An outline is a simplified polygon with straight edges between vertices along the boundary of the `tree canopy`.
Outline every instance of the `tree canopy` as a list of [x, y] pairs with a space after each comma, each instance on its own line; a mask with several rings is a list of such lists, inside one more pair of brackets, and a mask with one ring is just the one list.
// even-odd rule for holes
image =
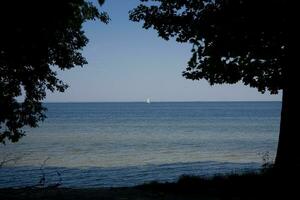
[[142, 4], [130, 12], [130, 19], [137, 22], [142, 21], [145, 29], [153, 28], [157, 31], [159, 36], [167, 40], [174, 36], [178, 42], [188, 42], [193, 45], [191, 58], [186, 69], [183, 74], [186, 78], [194, 80], [203, 79], [208, 80], [210, 84], [220, 84], [227, 83], [232, 84], [241, 81], [246, 85], [257, 88], [261, 92], [268, 90], [272, 93], [276, 93], [283, 88], [285, 83], [284, 72], [286, 65], [287, 43], [288, 37], [287, 33], [286, 4], [285, 0], [185, 0], [141, 0]]
[[[0, 6], [1, 34], [0, 39], [0, 142], [5, 142], [6, 139], [15, 142], [26, 133], [21, 128], [25, 126], [34, 127], [38, 126], [38, 122], [45, 118], [45, 109], [41, 102], [46, 97], [46, 90], [63, 92], [68, 87], [65, 83], [58, 79], [55, 69], [65, 70], [78, 66], [82, 66], [87, 63], [86, 59], [82, 56], [82, 49], [88, 43], [88, 39], [85, 34], [82, 28], [83, 23], [89, 20], [99, 20], [106, 23], [110, 20], [107, 13], [98, 11], [95, 5], [89, 2], [83, 0], [61, 1], [55, 0], [37, 1], [32, 0], [28, 1], [1, 1]], [[101, 6], [105, 0], [98, 0]], [[21, 100], [16, 98], [21, 96]]]
[[268, 90], [272, 94], [276, 94], [279, 90], [283, 91], [281, 118], [279, 140], [275, 164], [280, 168], [291, 167], [295, 168], [300, 167], [299, 147], [298, 146], [299, 137], [295, 131], [289, 129], [288, 110], [289, 105], [288, 90], [289, 87], [288, 80], [289, 75], [287, 54], [288, 50], [288, 38], [287, 1], [281, 0], [141, 0], [141, 4], [130, 12], [130, 20], [138, 22], [142, 21], [144, 29], [154, 28], [163, 39], [168, 40], [173, 37], [179, 42], [192, 43], [192, 55], [183, 74], [188, 79], [196, 80], [201, 79], [206, 79], [211, 85], [227, 83], [231, 84], [242, 82], [246, 85], [257, 88], [262, 93]]

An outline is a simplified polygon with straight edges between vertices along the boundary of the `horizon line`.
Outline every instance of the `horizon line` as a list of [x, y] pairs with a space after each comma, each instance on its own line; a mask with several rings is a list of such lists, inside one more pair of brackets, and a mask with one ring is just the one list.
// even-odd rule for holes
[[[151, 103], [190, 103], [188, 102], [193, 103], [200, 102], [198, 103], [204, 102], [202, 103], [209, 102], [283, 102], [280, 100], [189, 100], [191, 101], [187, 100], [183, 101], [179, 100], [168, 101], [162, 100], [164, 101], [151, 101]], [[41, 103], [144, 103], [147, 101], [45, 101]]]

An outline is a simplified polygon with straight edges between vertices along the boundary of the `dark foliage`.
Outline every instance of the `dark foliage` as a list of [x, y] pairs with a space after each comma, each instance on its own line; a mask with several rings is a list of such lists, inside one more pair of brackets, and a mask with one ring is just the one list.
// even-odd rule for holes
[[289, 100], [288, 93], [290, 68], [288, 71], [288, 41], [289, 33], [287, 16], [288, 8], [288, 2], [283, 0], [141, 0], [141, 4], [130, 12], [130, 20], [138, 22], [142, 21], [145, 29], [153, 28], [157, 31], [159, 36], [166, 40], [175, 37], [177, 42], [184, 42], [193, 44], [192, 55], [187, 67], [183, 74], [185, 78], [194, 80], [205, 79], [212, 85], [226, 83], [231, 84], [242, 82], [246, 85], [257, 88], [262, 93], [268, 90], [272, 94], [276, 94], [279, 90], [283, 90], [283, 99], [279, 141], [275, 164], [279, 167], [285, 167], [300, 166], [300, 161], [298, 144], [299, 138], [296, 132], [289, 129]]
[[268, 90], [272, 93], [276, 93], [284, 87], [284, 77], [283, 72], [287, 66], [286, 60], [288, 36], [286, 25], [287, 27], [286, 1], [282, 0], [200, 0], [141, 0], [143, 3], [130, 12], [130, 19], [134, 21], [144, 21], [143, 27], [147, 29], [152, 27], [157, 31], [159, 36], [167, 40], [174, 36], [178, 42], [188, 42], [193, 44], [192, 55], [185, 72], [182, 73], [186, 78], [194, 80], [203, 79], [208, 80], [210, 84], [218, 84], [227, 83], [232, 84], [241, 81], [245, 84], [257, 88], [261, 92]]
[[[1, 1], [0, 6], [1, 33], [0, 38], [0, 142], [4, 143], [6, 139], [14, 142], [18, 141], [20, 137], [24, 135], [24, 131], [21, 128], [25, 126], [36, 127], [40, 121], [45, 118], [45, 109], [41, 102], [46, 97], [46, 90], [63, 92], [68, 86], [56, 77], [55, 67], [64, 70], [78, 66], [82, 66], [87, 63], [81, 52], [82, 48], [87, 44], [88, 40], [82, 29], [82, 24], [88, 20], [99, 20], [105, 23], [109, 20], [108, 15], [104, 12], [99, 12], [95, 6], [91, 3], [83, 0], [63, 1], [54, 0], [40, 1], [29, 0], [31, 1]], [[21, 95], [24, 100], [16, 101]], [[100, 5], [104, 4], [104, 0], [99, 0]]]
[[195, 176], [189, 176], [185, 175], [180, 178], [177, 183], [162, 183], [154, 182], [142, 185], [136, 186], [137, 188], [155, 193], [161, 193], [163, 192], [172, 194], [175, 196], [182, 196], [182, 199], [203, 199], [201, 197], [207, 197], [207, 199], [252, 199], [287, 199], [292, 197], [299, 196], [298, 191], [299, 187], [296, 183], [299, 179], [299, 172], [289, 173], [290, 172], [280, 173], [273, 168], [271, 168], [261, 173], [252, 173], [238, 174], [222, 175], [206, 178]]

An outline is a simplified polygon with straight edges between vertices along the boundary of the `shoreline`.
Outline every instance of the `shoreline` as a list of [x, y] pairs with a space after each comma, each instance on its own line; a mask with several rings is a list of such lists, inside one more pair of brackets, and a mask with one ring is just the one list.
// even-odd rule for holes
[[11, 200], [39, 199], [56, 200], [63, 200], [80, 199], [84, 200], [93, 199], [123, 200], [127, 199], [138, 200], [162, 200], [197, 199], [211, 200], [222, 199], [274, 199], [280, 195], [284, 195], [287, 197], [297, 191], [297, 184], [294, 184], [294, 179], [299, 177], [297, 172], [294, 177], [274, 174], [274, 170], [266, 169], [266, 171], [258, 173], [234, 174], [223, 176], [215, 176], [212, 178], [204, 178], [197, 176], [182, 176], [177, 182], [173, 183], [168, 182], [164, 183], [153, 182], [132, 187], [104, 188], [87, 188], [83, 189], [53, 187], [37, 188], [26, 188], [14, 189], [10, 188], [0, 189], [0, 199]]
[[44, 186], [51, 185], [58, 183], [63, 187], [68, 188], [79, 188], [83, 189], [88, 188], [132, 187], [139, 185], [146, 184], [155, 181], [162, 183], [167, 182], [173, 183], [178, 181], [181, 176], [199, 176], [208, 178], [217, 175], [221, 175], [240, 174], [260, 171], [261, 167], [261, 163], [252, 162], [248, 163], [238, 163], [224, 162], [206, 161], [208, 162], [175, 163], [155, 165], [135, 166], [126, 167], [100, 168], [95, 167], [89, 168], [70, 168], [46, 166], [40, 167], [23, 166], [15, 167], [3, 167], [0, 171], [0, 188], [8, 187], [13, 188], [30, 187], [36, 185], [43, 176], [44, 180]]

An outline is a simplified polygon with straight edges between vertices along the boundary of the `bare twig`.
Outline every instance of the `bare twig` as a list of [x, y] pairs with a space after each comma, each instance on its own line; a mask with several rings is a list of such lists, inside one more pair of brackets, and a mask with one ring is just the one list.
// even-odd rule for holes
[[51, 157], [47, 157], [43, 162], [40, 167], [41, 175], [41, 177], [38, 183], [39, 184], [37, 184], [32, 187], [52, 188], [56, 188], [59, 187], [62, 183], [62, 179], [61, 175], [57, 170], [56, 173], [59, 178], [58, 182], [53, 184], [48, 184], [50, 185], [46, 186], [46, 174], [44, 170], [44, 168], [47, 162], [50, 158]]
[[6, 164], [12, 162], [15, 164], [23, 157], [26, 155], [24, 153], [23, 155], [11, 158], [11, 154], [6, 154], [2, 159], [0, 162], [0, 168], [1, 168]]

